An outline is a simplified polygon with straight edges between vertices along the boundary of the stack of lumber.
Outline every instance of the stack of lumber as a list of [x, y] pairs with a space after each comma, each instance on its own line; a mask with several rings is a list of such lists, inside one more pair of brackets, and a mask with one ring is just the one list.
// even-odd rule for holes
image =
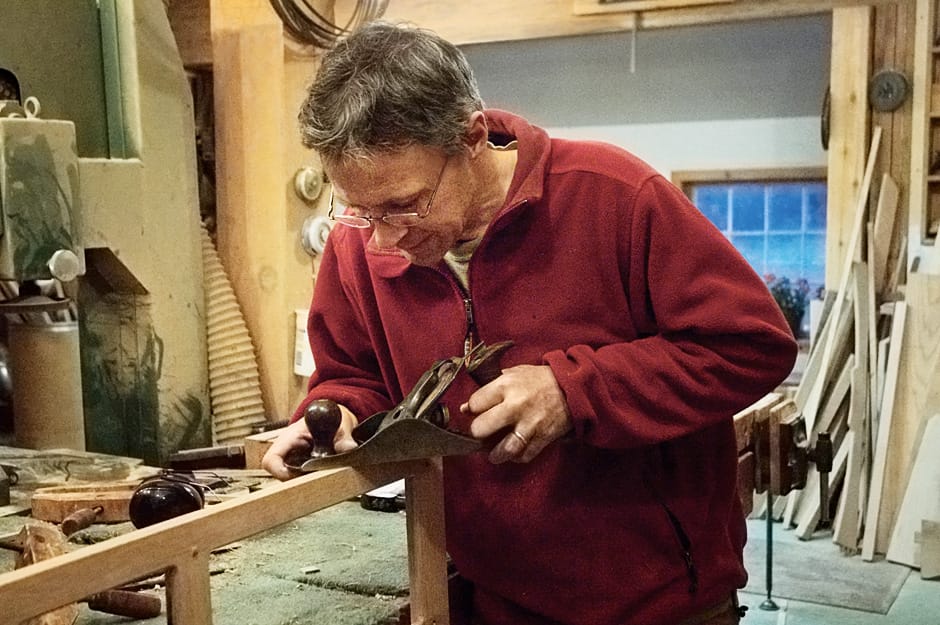
[[[930, 542], [936, 533], [933, 523], [940, 521], [940, 457], [931, 452], [917, 453], [921, 447], [936, 449], [940, 442], [940, 418], [928, 421], [940, 408], [940, 277], [918, 273], [916, 259], [906, 273], [906, 245], [890, 247], [898, 210], [899, 186], [886, 174], [882, 177], [876, 206], [869, 206], [874, 167], [880, 144], [881, 128], [875, 128], [837, 291], [828, 291], [821, 320], [801, 381], [790, 399], [803, 416], [811, 446], [821, 432], [828, 432], [836, 448], [833, 469], [829, 476], [829, 510], [833, 512], [832, 539], [846, 551], [872, 561], [877, 554], [887, 554], [891, 560], [919, 567], [919, 553], [933, 553], [939, 547]], [[805, 488], [777, 499], [772, 512], [803, 539], [809, 539], [819, 527], [820, 511], [819, 474], [811, 464]]]

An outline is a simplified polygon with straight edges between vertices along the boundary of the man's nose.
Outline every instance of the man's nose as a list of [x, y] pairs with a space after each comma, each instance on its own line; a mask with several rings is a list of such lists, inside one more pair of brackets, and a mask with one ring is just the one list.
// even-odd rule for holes
[[396, 247], [400, 240], [404, 237], [407, 232], [407, 227], [395, 226], [390, 225], [380, 220], [373, 221], [373, 229], [372, 240], [376, 247], [383, 249], [390, 249]]

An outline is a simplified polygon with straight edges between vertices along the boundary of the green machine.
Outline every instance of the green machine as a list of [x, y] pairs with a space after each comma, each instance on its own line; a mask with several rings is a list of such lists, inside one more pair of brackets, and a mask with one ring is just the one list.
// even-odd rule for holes
[[[4, 0], [0, 5], [0, 205], [0, 281], [9, 306], [37, 284], [54, 283], [78, 321], [81, 399], [87, 450], [141, 458], [151, 464], [163, 464], [174, 451], [211, 445], [203, 275], [192, 97], [162, 0]], [[20, 390], [38, 402], [46, 388]], [[54, 322], [62, 313], [60, 301], [47, 313]], [[26, 379], [39, 364], [32, 363], [19, 376]], [[17, 385], [16, 363], [11, 361], [11, 377]]]

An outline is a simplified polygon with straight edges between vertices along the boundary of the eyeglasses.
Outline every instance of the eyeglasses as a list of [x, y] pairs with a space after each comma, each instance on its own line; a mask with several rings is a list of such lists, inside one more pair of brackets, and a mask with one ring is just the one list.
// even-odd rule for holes
[[397, 212], [387, 213], [379, 217], [346, 213], [349, 207], [336, 198], [331, 187], [328, 218], [346, 226], [357, 228], [369, 228], [374, 226], [377, 220], [394, 227], [413, 227], [429, 215], [432, 203], [441, 183], [444, 172], [449, 161], [449, 156], [445, 161], [438, 176], [437, 181], [428, 199], [423, 213], [413, 212]]

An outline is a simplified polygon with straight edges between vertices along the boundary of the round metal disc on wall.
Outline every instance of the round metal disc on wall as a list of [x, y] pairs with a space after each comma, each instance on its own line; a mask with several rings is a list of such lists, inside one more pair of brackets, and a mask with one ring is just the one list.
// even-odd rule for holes
[[326, 241], [331, 229], [331, 222], [327, 217], [321, 216], [310, 216], [305, 220], [301, 229], [301, 244], [305, 252], [312, 256], [323, 253]]
[[306, 202], [311, 203], [315, 202], [322, 191], [324, 179], [322, 170], [309, 166], [300, 169], [295, 173], [294, 180], [294, 189], [297, 195]]
[[874, 109], [881, 112], [890, 112], [899, 108], [905, 101], [909, 92], [909, 84], [907, 79], [900, 71], [886, 69], [878, 72], [872, 76], [869, 85], [869, 100]]

